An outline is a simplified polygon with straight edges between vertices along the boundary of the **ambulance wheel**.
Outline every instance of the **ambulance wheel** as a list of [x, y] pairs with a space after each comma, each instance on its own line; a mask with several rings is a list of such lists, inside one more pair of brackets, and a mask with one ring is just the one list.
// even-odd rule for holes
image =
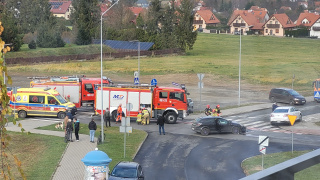
[[64, 119], [66, 117], [66, 113], [64, 112], [59, 112], [57, 116], [59, 119]]
[[22, 110], [20, 112], [19, 110], [18, 117], [21, 118], [26, 118], [27, 114], [26, 111]]
[[166, 114], [166, 122], [169, 124], [175, 124], [177, 120], [177, 116], [174, 112], [170, 112]]

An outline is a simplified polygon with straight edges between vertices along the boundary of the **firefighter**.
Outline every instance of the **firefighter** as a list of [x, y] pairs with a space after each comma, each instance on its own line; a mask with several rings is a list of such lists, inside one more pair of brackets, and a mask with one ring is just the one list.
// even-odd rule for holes
[[121, 122], [122, 116], [122, 104], [119, 104], [117, 111], [117, 117], [116, 121], [117, 123], [120, 119]]
[[136, 120], [137, 124], [142, 124], [142, 119], [141, 118], [142, 114], [141, 109], [140, 109], [137, 116], [137, 122]]
[[142, 123], [143, 125], [148, 124], [149, 124], [149, 113], [147, 109], [145, 108], [143, 108], [142, 115]]
[[219, 103], [216, 107], [215, 111], [217, 114], [217, 116], [220, 116], [221, 112]]
[[212, 114], [212, 109], [211, 109], [209, 104], [208, 104], [206, 109], [205, 110], [205, 114], [208, 116]]
[[218, 116], [216, 109], [213, 109], [211, 112], [211, 116]]

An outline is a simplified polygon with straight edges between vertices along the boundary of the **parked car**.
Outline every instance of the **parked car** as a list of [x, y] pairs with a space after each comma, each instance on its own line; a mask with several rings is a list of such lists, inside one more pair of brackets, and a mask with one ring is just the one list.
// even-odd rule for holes
[[290, 119], [289, 121], [288, 115], [296, 116], [297, 117], [296, 120], [302, 121], [302, 116], [301, 112], [294, 107], [292, 106], [287, 106], [285, 107], [278, 107], [271, 113], [270, 117], [270, 121], [271, 125], [273, 125], [279, 123], [289, 123], [290, 125]]
[[306, 103], [306, 99], [301, 95], [299, 93], [292, 89], [284, 88], [272, 88], [269, 94], [269, 100], [273, 102], [289, 103], [291, 105], [300, 104], [302, 105]]
[[187, 98], [188, 110], [188, 114], [193, 113], [193, 110], [194, 104], [191, 98]]
[[120, 161], [116, 166], [115, 166], [110, 174], [109, 180], [117, 180], [121, 179], [134, 180], [143, 180], [144, 178], [144, 174], [141, 165], [135, 162]]
[[196, 119], [194, 123], [192, 125], [192, 130], [205, 136], [209, 135], [211, 133], [226, 133], [241, 134], [245, 134], [246, 132], [246, 127], [243, 126], [237, 123], [233, 122], [229, 120], [224, 119], [221, 117], [208, 116], [204, 117], [201, 117]]

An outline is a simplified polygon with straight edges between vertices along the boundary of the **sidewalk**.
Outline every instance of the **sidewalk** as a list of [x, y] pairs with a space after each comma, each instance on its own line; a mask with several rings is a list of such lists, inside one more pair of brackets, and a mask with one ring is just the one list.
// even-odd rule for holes
[[[76, 141], [68, 143], [67, 147], [64, 153], [61, 157], [61, 161], [60, 161], [58, 166], [52, 177], [53, 180], [74, 179], [74, 180], [79, 179], [83, 179], [84, 177], [85, 168], [84, 164], [81, 160], [88, 152], [93, 151], [96, 147], [96, 143], [89, 142], [89, 135], [79, 134], [79, 142]], [[56, 124], [56, 121], [45, 121], [29, 120], [27, 119], [20, 122], [23, 128], [28, 132], [47, 135], [51, 135], [55, 136], [64, 137], [64, 132], [58, 131], [39, 130], [34, 128], [43, 126], [47, 126], [51, 124]], [[19, 127], [15, 126], [10, 122], [6, 130], [10, 131], [14, 131], [21, 132]], [[75, 139], [74, 134], [73, 135], [73, 139]]]

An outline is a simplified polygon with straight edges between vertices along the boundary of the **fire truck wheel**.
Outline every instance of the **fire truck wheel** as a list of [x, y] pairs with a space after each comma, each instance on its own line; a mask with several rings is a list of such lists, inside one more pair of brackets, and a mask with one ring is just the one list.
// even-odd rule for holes
[[59, 119], [64, 119], [66, 117], [66, 113], [64, 112], [59, 112], [57, 116], [58, 116]]
[[27, 114], [26, 111], [22, 110], [20, 112], [19, 110], [18, 117], [21, 118], [26, 118]]
[[170, 112], [166, 114], [166, 122], [169, 124], [175, 124], [177, 120], [177, 116], [174, 112]]
[[116, 121], [117, 115], [117, 111], [115, 110], [111, 113], [112, 115], [111, 114], [111, 119], [114, 123]]

